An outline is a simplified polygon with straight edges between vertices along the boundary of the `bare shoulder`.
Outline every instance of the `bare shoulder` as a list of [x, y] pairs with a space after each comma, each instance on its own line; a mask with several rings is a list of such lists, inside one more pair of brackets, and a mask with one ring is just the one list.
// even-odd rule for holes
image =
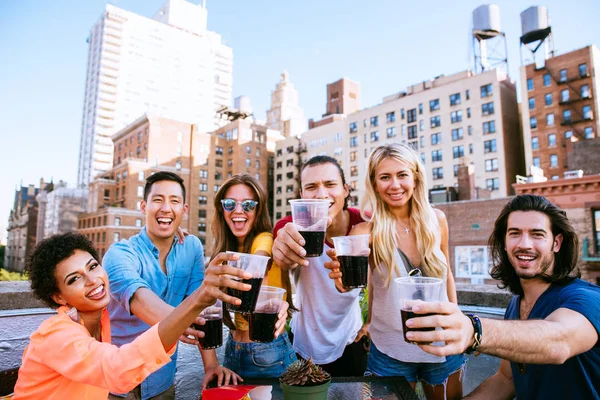
[[372, 228], [372, 227], [371, 223], [367, 222], [361, 222], [353, 227], [351, 231], [350, 230], [350, 235], [352, 235], [371, 234]]
[[447, 224], [447, 220], [445, 214], [442, 210], [439, 209], [434, 207], [433, 209], [438, 221], [440, 225], [445, 225]]

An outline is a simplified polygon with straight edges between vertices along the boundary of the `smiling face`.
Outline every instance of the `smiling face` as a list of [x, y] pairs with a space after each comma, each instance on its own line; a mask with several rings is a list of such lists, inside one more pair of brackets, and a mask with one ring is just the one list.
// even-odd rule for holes
[[177, 182], [165, 180], [156, 182], [153, 184], [147, 197], [141, 204], [141, 211], [146, 215], [146, 227], [149, 237], [153, 240], [167, 239], [172, 240], [188, 208], [184, 201], [181, 186]]
[[331, 201], [328, 215], [334, 220], [344, 208], [345, 200], [349, 193], [348, 185], [344, 185], [338, 167], [331, 163], [325, 163], [323, 164], [312, 165], [303, 169], [301, 175], [301, 197], [304, 199], [326, 199]]
[[251, 200], [258, 201], [258, 198], [252, 189], [246, 185], [242, 184], [237, 184], [230, 187], [224, 195], [224, 199], [231, 199], [236, 202], [234, 211], [223, 210], [223, 213], [225, 220], [231, 231], [238, 240], [238, 244], [243, 244], [246, 237], [254, 225], [257, 209], [256, 205], [252, 211], [245, 211], [242, 206], [242, 202], [245, 200]]
[[101, 310], [109, 305], [110, 299], [110, 295], [107, 275], [104, 269], [100, 265], [88, 252], [80, 250], [75, 250], [74, 254], [57, 264], [54, 274], [59, 291], [60, 292], [51, 296], [55, 302], [61, 305], [68, 305], [75, 308], [81, 312], [92, 312]]
[[509, 214], [507, 222], [507, 230], [505, 238], [505, 244], [508, 257], [518, 276], [522, 279], [534, 279], [544, 275], [550, 275], [553, 269], [555, 257], [554, 253], [559, 251], [562, 241], [562, 235], [553, 236], [549, 217], [544, 213], [536, 211], [515, 211]]
[[408, 204], [413, 194], [416, 184], [414, 175], [410, 168], [406, 164], [391, 158], [386, 158], [375, 168], [375, 191], [378, 195], [389, 207], [394, 208], [402, 207]]

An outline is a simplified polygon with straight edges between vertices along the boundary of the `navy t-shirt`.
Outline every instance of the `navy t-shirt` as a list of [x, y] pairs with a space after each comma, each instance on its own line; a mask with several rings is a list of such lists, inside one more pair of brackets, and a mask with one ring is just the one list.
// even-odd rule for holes
[[[511, 362], [512, 373], [517, 399], [600, 399], [600, 339], [592, 349], [569, 359], [561, 365], [551, 365], [527, 364], [523, 367], [517, 363]], [[595, 328], [600, 337], [600, 287], [576, 278], [571, 282], [565, 285], [552, 284], [538, 299], [530, 313], [528, 320], [543, 319], [559, 308], [565, 308], [578, 312], [587, 318]], [[506, 310], [505, 319], [510, 320], [518, 320], [520, 315], [520, 296], [514, 296]]]

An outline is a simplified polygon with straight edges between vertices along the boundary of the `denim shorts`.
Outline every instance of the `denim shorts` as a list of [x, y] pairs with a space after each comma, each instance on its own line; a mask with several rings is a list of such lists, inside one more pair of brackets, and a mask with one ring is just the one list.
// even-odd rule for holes
[[253, 342], [249, 343], [235, 342], [230, 334], [226, 345], [223, 365], [238, 374], [243, 378], [278, 378], [287, 368], [291, 363], [298, 360], [289, 340], [287, 333], [283, 332], [277, 339], [269, 343], [259, 343]]
[[404, 376], [410, 382], [423, 381], [428, 384], [434, 386], [443, 384], [447, 380], [449, 376], [461, 369], [466, 362], [466, 358], [461, 354], [458, 355], [446, 356], [446, 361], [441, 363], [413, 363], [400, 361], [389, 356], [379, 351], [376, 347], [372, 341], [368, 361], [366, 375], [387, 376]]

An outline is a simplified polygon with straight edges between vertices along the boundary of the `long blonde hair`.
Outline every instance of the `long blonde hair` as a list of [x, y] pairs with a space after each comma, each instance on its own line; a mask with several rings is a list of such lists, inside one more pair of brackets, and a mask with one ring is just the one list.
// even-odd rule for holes
[[420, 268], [426, 276], [442, 278], [446, 270], [446, 261], [438, 256], [435, 251], [435, 247], [440, 245], [436, 237], [436, 233], [440, 228], [435, 213], [428, 200], [427, 184], [424, 167], [415, 151], [406, 145], [394, 144], [377, 146], [370, 155], [367, 164], [367, 174], [365, 178], [365, 194], [361, 206], [361, 214], [363, 218], [371, 223], [372, 254], [375, 267], [384, 276], [387, 271], [386, 288], [391, 283], [393, 269], [399, 276], [400, 271], [395, 259], [395, 253], [398, 246], [396, 226], [396, 219], [389, 207], [381, 198], [375, 189], [376, 169], [385, 159], [392, 159], [406, 165], [414, 175], [415, 187], [413, 194], [408, 203], [410, 224], [415, 234], [417, 248], [422, 258]]

